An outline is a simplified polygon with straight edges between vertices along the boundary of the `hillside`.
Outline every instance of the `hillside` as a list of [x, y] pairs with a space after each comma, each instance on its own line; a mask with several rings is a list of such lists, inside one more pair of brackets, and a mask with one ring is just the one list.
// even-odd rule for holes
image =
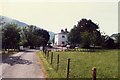
[[[10, 24], [17, 24], [19, 28], [20, 27], [26, 26], [30, 25], [23, 22], [13, 19], [3, 16], [0, 16], [0, 27], [1, 29], [3, 25]], [[53, 32], [49, 31], [48, 30], [50, 37], [50, 41], [52, 41], [54, 37], [55, 34]], [[42, 29], [41, 27], [40, 29]], [[38, 26], [38, 28], [39, 28], [39, 27]]]

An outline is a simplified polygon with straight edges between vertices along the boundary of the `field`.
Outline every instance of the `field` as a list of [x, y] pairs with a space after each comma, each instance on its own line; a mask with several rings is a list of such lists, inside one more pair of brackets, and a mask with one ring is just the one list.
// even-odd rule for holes
[[[97, 78], [117, 78], [118, 76], [118, 50], [99, 50], [101, 51], [91, 52], [76, 52], [78, 51], [72, 52], [53, 52], [53, 63], [51, 66], [50, 62], [51, 64], [51, 53], [50, 51], [49, 56], [47, 59], [46, 56], [45, 57], [44, 53], [40, 52], [38, 53], [40, 58], [41, 60], [42, 58], [43, 65], [44, 65], [49, 77], [52, 78], [60, 77], [65, 78], [66, 76], [67, 60], [69, 57], [70, 59], [70, 72], [69, 77], [72, 78], [91, 78], [92, 72], [92, 67], [96, 67], [97, 71]], [[56, 68], [57, 64], [56, 65], [57, 61], [57, 55], [59, 54], [60, 59], [58, 71], [56, 71], [57, 67]]]

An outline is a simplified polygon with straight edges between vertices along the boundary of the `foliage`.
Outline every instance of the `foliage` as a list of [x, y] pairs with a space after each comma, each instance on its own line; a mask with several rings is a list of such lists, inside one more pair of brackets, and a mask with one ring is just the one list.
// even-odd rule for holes
[[115, 44], [113, 39], [106, 35], [104, 36], [102, 36], [102, 47], [104, 48], [111, 49], [115, 48]]
[[82, 39], [82, 43], [81, 43], [83, 48], [89, 48], [90, 43], [91, 41], [90, 40], [91, 34], [88, 32], [86, 31], [81, 33], [83, 34], [81, 35]]
[[95, 45], [93, 46], [98, 45], [100, 45], [101, 38], [101, 34], [100, 31], [97, 30], [99, 29], [98, 25], [93, 22], [91, 21], [93, 20], [88, 19], [90, 20], [85, 19], [81, 19], [78, 23], [79, 24], [75, 25], [73, 29], [72, 28], [69, 34], [68, 39], [71, 44], [76, 44], [74, 45], [79, 44], [81, 44], [83, 48], [84, 47], [87, 48], [91, 46], [89, 45]]
[[120, 49], [120, 33], [116, 34], [116, 36], [114, 36], [116, 40], [116, 47]]
[[75, 24], [73, 30], [72, 28], [68, 36], [69, 43], [72, 44], [77, 45], [75, 44], [80, 44], [81, 39], [80, 32], [77, 28]]
[[117, 46], [120, 50], [120, 32], [119, 34], [118, 32], [117, 41], [118, 46]]
[[45, 30], [37, 28], [36, 26], [31, 25], [27, 27], [25, 27], [24, 26], [23, 31], [22, 35], [24, 40], [24, 44], [25, 46], [29, 46], [33, 47], [36, 46], [34, 47], [41, 46], [46, 46], [47, 42], [49, 41], [49, 37], [50, 37], [48, 32]]
[[10, 46], [10, 47], [14, 46], [18, 46], [19, 45], [20, 37], [20, 28], [18, 28], [16, 24], [8, 24], [3, 27], [2, 41], [2, 45], [5, 46]]
[[2, 35], [2, 39], [3, 43], [2, 41], [3, 46], [10, 46], [10, 47], [22, 45], [25, 46], [37, 47], [38, 46], [46, 46], [50, 36], [49, 35], [49, 34], [46, 30], [40, 29], [35, 26], [31, 25], [30, 26], [22, 27], [21, 29], [19, 28], [18, 27], [16, 24], [8, 24], [2, 27], [4, 28], [2, 29], [4, 33]]

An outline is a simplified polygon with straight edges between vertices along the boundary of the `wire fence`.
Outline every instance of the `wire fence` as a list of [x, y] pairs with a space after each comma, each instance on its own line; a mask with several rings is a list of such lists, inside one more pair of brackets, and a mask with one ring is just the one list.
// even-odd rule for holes
[[91, 78], [94, 77], [94, 79], [92, 80], [96, 80], [96, 72], [92, 72], [92, 66], [87, 68], [87, 69], [81, 65], [86, 64], [84, 63], [78, 59], [76, 60], [71, 59], [69, 58], [65, 58], [65, 57], [60, 55], [60, 53], [56, 53], [48, 51], [47, 50], [44, 54], [44, 56], [54, 69], [55, 69], [58, 74], [64, 78], [89, 78], [86, 76], [91, 76]]

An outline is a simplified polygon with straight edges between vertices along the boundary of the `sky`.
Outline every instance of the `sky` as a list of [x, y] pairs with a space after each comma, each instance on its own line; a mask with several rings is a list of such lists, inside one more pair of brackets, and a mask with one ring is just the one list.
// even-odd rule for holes
[[83, 0], [85, 1], [77, 0], [60, 0], [62, 1], [58, 0], [37, 0], [1, 0], [0, 5], [0, 15], [2, 15], [11, 18], [16, 19], [25, 23], [35, 25], [52, 32], [59, 33], [61, 29], [65, 29], [66, 28], [70, 31], [73, 27], [73, 26], [77, 24], [77, 22], [81, 20], [82, 18], [91, 19], [94, 23], [99, 24], [99, 29], [100, 27], [101, 32], [105, 32], [108, 35], [119, 32], [118, 31], [118, 4], [117, 0], [113, 1], [114, 0]]

